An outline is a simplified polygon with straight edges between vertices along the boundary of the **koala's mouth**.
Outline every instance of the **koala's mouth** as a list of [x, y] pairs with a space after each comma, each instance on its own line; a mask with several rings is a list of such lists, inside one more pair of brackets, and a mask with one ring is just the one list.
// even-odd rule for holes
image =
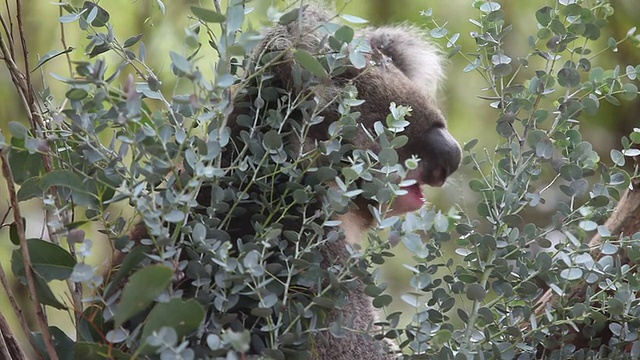
[[395, 203], [393, 207], [395, 211], [408, 212], [415, 211], [419, 209], [424, 205], [426, 201], [424, 193], [421, 187], [420, 183], [416, 182], [415, 184], [401, 188], [407, 192], [407, 193], [396, 198]]
[[412, 179], [416, 181], [414, 184], [407, 186], [401, 188], [407, 192], [407, 193], [396, 198], [393, 205], [393, 213], [404, 213], [418, 210], [425, 205], [426, 199], [422, 187], [426, 185], [434, 187], [440, 187], [444, 185], [447, 175], [445, 169], [431, 169], [431, 171], [425, 171], [424, 167], [420, 166], [418, 169], [410, 171], [406, 179]]

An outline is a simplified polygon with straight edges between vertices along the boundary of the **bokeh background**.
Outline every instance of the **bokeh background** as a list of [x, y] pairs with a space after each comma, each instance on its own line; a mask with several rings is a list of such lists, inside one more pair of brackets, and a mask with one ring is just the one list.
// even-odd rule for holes
[[[193, 51], [184, 45], [185, 30], [191, 23], [189, 6], [212, 7], [212, 1], [164, 0], [166, 11], [164, 15], [157, 0], [103, 0], [98, 3], [109, 12], [116, 36], [121, 40], [142, 33], [147, 50], [147, 62], [153, 69], [166, 76], [163, 90], [170, 94], [174, 87], [169, 69], [169, 50], [187, 54]], [[487, 148], [490, 152], [500, 140], [495, 131], [496, 113], [485, 100], [478, 98], [486, 85], [478, 74], [461, 71], [468, 64], [462, 56], [456, 56], [447, 63], [448, 78], [442, 88], [439, 101], [442, 110], [449, 120], [450, 131], [462, 144], [474, 138], [480, 139], [478, 149]], [[459, 43], [464, 50], [475, 50], [474, 40], [468, 34], [476, 29], [469, 19], [478, 16], [470, 0], [339, 0], [335, 7], [346, 13], [369, 19], [371, 25], [407, 22], [419, 27], [433, 26], [420, 12], [432, 8], [434, 19], [451, 31], [461, 33]], [[580, 127], [584, 138], [592, 143], [603, 159], [608, 159], [610, 149], [620, 147], [620, 138], [640, 125], [640, 100], [616, 107], [604, 102], [597, 116], [583, 118]], [[65, 48], [59, 21], [60, 7], [43, 0], [23, 1], [31, 65], [36, 64], [40, 57], [51, 50], [61, 50]], [[506, 38], [508, 54], [512, 57], [527, 55], [527, 36], [537, 32], [534, 14], [537, 9], [555, 2], [546, 0], [503, 0], [502, 7], [508, 23], [513, 24], [513, 32]], [[430, 203], [444, 211], [454, 206], [474, 217], [476, 202], [466, 185], [473, 172], [463, 167], [442, 189], [429, 189], [427, 195]], [[640, 24], [640, 4], [638, 0], [612, 0], [615, 12], [603, 34], [601, 48], [606, 47], [606, 40], [611, 36], [617, 39], [623, 38], [629, 29]], [[26, 121], [25, 113], [3, 65], [0, 69], [0, 129], [8, 136], [7, 124], [11, 121]], [[410, 272], [402, 267], [402, 263], [411, 263], [410, 254], [400, 245], [393, 249], [397, 256], [382, 268], [384, 277], [389, 284], [389, 292], [393, 294], [407, 289]], [[69, 66], [62, 55], [32, 74], [38, 88], [50, 87], [58, 103], [64, 98], [65, 86], [52, 78], [51, 73], [69, 76]], [[626, 41], [616, 52], [607, 52], [593, 60], [594, 66], [612, 67], [618, 64], [623, 66], [640, 64], [640, 50]], [[33, 200], [22, 208], [28, 219], [28, 237], [46, 237], [41, 204]], [[64, 24], [64, 42], [77, 48], [69, 54], [73, 60], [87, 59], [83, 49], [89, 42], [77, 28], [77, 23]], [[265, 11], [272, 4], [284, 9], [288, 4], [277, 0], [254, 0], [251, 5], [256, 9], [250, 16], [250, 26], [261, 29], [266, 23]], [[4, 227], [0, 229], [0, 263], [10, 273], [10, 258], [13, 247], [8, 238], [8, 228]], [[95, 242], [94, 263], [99, 266], [108, 253], [107, 239], [88, 227], [89, 237]], [[546, 206], [527, 213], [527, 220], [542, 225], [550, 221], [554, 201], [548, 201]], [[214, 50], [208, 49], [204, 38], [205, 44], [196, 62], [205, 73], [211, 74], [215, 58]], [[71, 315], [50, 308], [49, 314], [53, 323], [67, 330], [71, 329]], [[9, 208], [4, 178], [0, 183], [0, 220]], [[0, 310], [11, 318], [11, 312], [4, 291], [0, 291]], [[102, 55], [112, 72], [120, 62], [108, 53]], [[63, 284], [58, 285], [61, 299], [67, 299]], [[71, 5], [82, 6], [82, 0], [71, 0]], [[444, 47], [447, 41], [439, 38], [438, 43]], [[3, 4], [1, 12], [8, 13]], [[16, 12], [9, 4], [9, 11]]]

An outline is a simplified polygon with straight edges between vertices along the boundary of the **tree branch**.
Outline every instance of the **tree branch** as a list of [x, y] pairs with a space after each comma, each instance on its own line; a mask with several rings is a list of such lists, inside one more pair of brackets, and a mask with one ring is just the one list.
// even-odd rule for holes
[[[632, 183], [632, 188], [625, 191], [611, 215], [607, 220], [604, 225], [613, 235], [618, 236], [634, 234], [640, 230], [640, 200], [640, 179]], [[549, 288], [540, 298], [537, 302], [535, 311], [537, 315], [543, 314], [547, 303], [554, 305], [558, 302], [558, 295]], [[602, 237], [598, 233], [589, 241], [589, 246], [594, 259], [598, 259], [601, 256], [599, 248], [603, 241]], [[588, 286], [585, 282], [581, 282], [570, 293], [568, 298], [572, 298], [576, 296], [582, 296]], [[626, 256], [623, 256], [623, 262], [628, 263]]]
[[28, 358], [21, 346], [19, 342], [14, 336], [8, 323], [5, 317], [0, 312], [0, 353], [3, 359], [12, 360], [28, 360]]
[[24, 64], [24, 71], [23, 75], [25, 79], [26, 87], [25, 87], [27, 103], [31, 105], [27, 109], [31, 111], [30, 119], [32, 128], [35, 129], [43, 129], [44, 125], [40, 116], [38, 116], [35, 108], [35, 98], [33, 88], [31, 85], [28, 51], [24, 29], [22, 7], [22, 0], [16, 0], [18, 30], [22, 49], [22, 53]]
[[6, 153], [6, 149], [0, 151], [0, 156], [3, 176], [6, 181], [10, 199], [11, 205], [13, 209], [13, 215], [17, 228], [18, 235], [20, 242], [20, 249], [23, 257], [26, 277], [29, 293], [32, 299], [34, 308], [35, 316], [41, 330], [47, 352], [51, 360], [59, 360], [49, 332], [47, 320], [44, 312], [37, 295], [35, 284], [35, 276], [31, 261], [25, 234], [25, 228], [19, 205], [14, 179]]
[[[36, 98], [34, 89], [31, 83], [28, 48], [24, 30], [22, 4], [22, 0], [16, 0], [17, 11], [16, 15], [18, 26], [18, 32], [22, 49], [22, 56], [24, 59], [24, 70], [20, 69], [14, 56], [13, 32], [8, 35], [8, 45], [4, 38], [0, 33], [0, 52], [3, 56], [15, 87], [26, 111], [28, 116], [31, 128], [37, 136], [46, 140], [45, 125]], [[82, 286], [67, 280], [67, 284], [74, 303], [74, 309], [80, 309], [80, 311], [75, 313], [76, 325], [81, 320], [82, 306]], [[47, 173], [53, 171], [53, 162], [50, 153], [41, 153], [44, 169]], [[53, 196], [54, 201], [57, 209], [63, 209], [62, 202], [57, 194], [57, 188], [54, 186], [49, 190]], [[60, 245], [54, 231], [49, 231], [49, 235], [52, 242]], [[69, 250], [74, 259], [76, 258], [73, 246], [69, 246]], [[49, 224], [51, 213], [47, 211], [46, 220], [46, 224]], [[14, 24], [10, 22], [10, 30]], [[64, 221], [70, 221], [65, 216]], [[63, 32], [63, 42], [64, 40], [64, 30]]]
[[14, 313], [17, 317], [21, 327], [25, 336], [30, 342], [33, 348], [37, 347], [31, 335], [29, 326], [22, 310], [9, 283], [4, 269], [0, 262], [0, 282], [4, 288]]

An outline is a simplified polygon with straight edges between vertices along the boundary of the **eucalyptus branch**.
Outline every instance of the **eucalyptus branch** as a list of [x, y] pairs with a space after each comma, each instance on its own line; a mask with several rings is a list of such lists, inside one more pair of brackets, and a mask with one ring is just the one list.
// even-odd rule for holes
[[21, 213], [13, 176], [5, 150], [1, 150], [0, 155], [3, 176], [7, 184], [10, 200], [13, 210], [13, 216], [17, 229], [18, 237], [20, 241], [20, 249], [23, 259], [26, 278], [30, 296], [31, 296], [35, 316], [41, 330], [45, 346], [51, 360], [59, 360], [49, 332], [47, 319], [42, 307], [38, 299], [35, 281], [35, 275], [30, 258], [29, 250], [25, 233], [25, 227]]
[[[4, 37], [0, 35], [0, 52], [3, 56], [6, 65], [11, 77], [28, 117], [32, 131], [46, 141], [46, 127], [43, 121], [33, 85], [31, 82], [28, 47], [25, 35], [23, 19], [24, 16], [22, 7], [23, 5], [21, 0], [16, 0], [16, 4], [17, 10], [16, 14], [18, 30], [18, 35], [22, 49], [22, 54], [24, 65], [24, 70], [20, 69], [14, 56], [13, 43], [13, 38], [9, 36], [9, 46]], [[67, 285], [74, 301], [74, 308], [78, 309], [82, 308], [82, 285], [67, 281]], [[41, 152], [44, 170], [48, 173], [53, 170], [53, 160], [50, 152]], [[63, 209], [62, 201], [55, 186], [53, 186], [50, 190], [57, 209]], [[51, 242], [60, 244], [55, 231], [49, 231]], [[52, 215], [48, 210], [46, 213], [46, 223], [48, 228]], [[76, 313], [75, 320], [79, 324], [80, 315]], [[74, 248], [70, 246], [70, 253], [75, 257]]]
[[0, 282], [6, 293], [10, 303], [13, 311], [17, 318], [26, 339], [28, 339], [32, 347], [36, 349], [36, 345], [33, 338], [28, 324], [21, 307], [17, 300], [10, 283], [9, 282], [6, 274], [1, 263], [0, 266]]

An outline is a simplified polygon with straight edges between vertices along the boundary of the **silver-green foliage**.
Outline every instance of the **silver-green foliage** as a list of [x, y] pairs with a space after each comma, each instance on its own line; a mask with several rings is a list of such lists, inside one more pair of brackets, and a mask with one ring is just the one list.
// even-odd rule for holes
[[[17, 122], [11, 124], [11, 158], [15, 168], [23, 167], [15, 181], [21, 184], [20, 201], [39, 197], [60, 217], [48, 224], [49, 229], [67, 238], [75, 257], [62, 247], [39, 240], [30, 241], [34, 270], [43, 277], [39, 285], [41, 303], [63, 309], [69, 306], [50, 291], [48, 281], [69, 279], [85, 286], [89, 294], [76, 308], [83, 307], [75, 344], [60, 332], [54, 332], [61, 353], [73, 350], [78, 358], [109, 356], [126, 359], [133, 353], [154, 358], [231, 357], [250, 352], [277, 358], [310, 356], [314, 350], [313, 339], [320, 330], [341, 338], [349, 330], [346, 318], [327, 323], [327, 313], [343, 305], [357, 279], [365, 284], [376, 308], [388, 305], [391, 297], [376, 285], [369, 265], [390, 256], [388, 242], [382, 241], [364, 250], [354, 244], [338, 251], [346, 255], [330, 259], [323, 248], [335, 245], [342, 232], [334, 215], [347, 211], [353, 198], [362, 197], [378, 205], [371, 208], [383, 229], [402, 226], [399, 217], [385, 217], [385, 205], [402, 193], [399, 182], [416, 163], [414, 159], [398, 165], [396, 149], [406, 144], [405, 129], [410, 108], [389, 103], [390, 115], [376, 124], [368, 135], [381, 149], [379, 153], [347, 145], [357, 130], [359, 100], [354, 87], [347, 84], [334, 93], [318, 94], [313, 91], [343, 72], [346, 66], [364, 67], [369, 46], [354, 38], [353, 30], [345, 26], [328, 27], [330, 52], [317, 54], [292, 47], [294, 91], [279, 88], [268, 71], [281, 63], [287, 52], [263, 54], [259, 61], [252, 55], [261, 39], [259, 32], [242, 30], [247, 3], [230, 1], [225, 13], [193, 6], [194, 24], [188, 29], [187, 42], [197, 42], [200, 31], [206, 33], [218, 56], [213, 80], [204, 77], [195, 62], [202, 46], [189, 55], [170, 52], [171, 70], [181, 86], [170, 96], [163, 91], [162, 80], [146, 62], [150, 53], [139, 34], [122, 41], [115, 36], [108, 11], [89, 1], [78, 7], [61, 4], [67, 12], [59, 21], [78, 25], [88, 35], [87, 60], [73, 63], [75, 78], [53, 77], [69, 86], [63, 100], [48, 92], [42, 93], [47, 129], [33, 133]], [[113, 247], [125, 256], [107, 275], [85, 262], [93, 244], [78, 227], [90, 221], [99, 223]], [[404, 229], [399, 236], [410, 246], [425, 248], [413, 229]], [[130, 203], [137, 217], [130, 219], [110, 210], [112, 206]], [[128, 232], [140, 218], [147, 232], [136, 244]], [[327, 138], [309, 146], [307, 133], [322, 125]], [[52, 152], [55, 171], [45, 172], [38, 156], [42, 152]], [[379, 336], [396, 338], [397, 315]], [[278, 17], [282, 25], [299, 19], [298, 9]], [[112, 68], [99, 54], [116, 53], [121, 62]], [[14, 272], [24, 278], [24, 262], [16, 250]], [[321, 116], [329, 106], [339, 115], [333, 124]], [[52, 52], [36, 66], [41, 67], [64, 52]], [[72, 221], [75, 209], [83, 209], [86, 220]], [[58, 267], [60, 276], [44, 273], [48, 267]], [[228, 123], [232, 111], [241, 111], [232, 125]], [[448, 220], [440, 218], [441, 231], [448, 231]], [[252, 103], [242, 104], [246, 93], [256, 98]], [[233, 134], [230, 125], [241, 129]], [[53, 256], [34, 256], [45, 252]]]
[[[539, 9], [527, 19], [537, 22], [537, 33], [523, 39], [517, 38], [499, 1], [474, 1], [480, 18], [470, 20], [478, 29], [471, 34], [478, 48], [468, 52], [456, 44], [459, 34], [448, 37], [449, 32], [426, 13], [434, 25], [432, 36], [446, 38], [450, 56], [463, 56], [469, 63], [463, 71], [479, 74], [486, 82], [488, 95], [481, 96], [495, 109], [497, 133], [504, 139], [491, 153], [475, 152], [476, 139], [464, 145], [464, 164], [471, 167], [477, 175], [468, 185], [480, 200], [476, 209], [480, 219], [457, 223], [456, 254], [461, 256], [461, 265], [446, 264], [451, 273], [442, 277], [443, 284], [437, 289], [446, 296], [426, 296], [429, 312], [440, 306], [436, 320], [414, 319], [416, 328], [426, 325], [421, 349], [442, 358], [613, 358], [637, 355], [640, 350], [637, 293], [639, 289], [632, 266], [620, 260], [628, 256], [634, 264], [637, 260], [639, 234], [612, 235], [602, 224], [638, 171], [631, 175], [621, 168], [626, 157], [637, 155], [638, 131], [622, 139], [623, 151], [611, 151], [612, 162], [602, 160], [589, 142], [583, 139], [579, 126], [582, 114], [595, 115], [603, 101], [619, 106], [621, 98], [632, 100], [637, 96], [636, 74], [640, 67], [628, 66], [605, 69], [591, 65], [601, 52], [614, 50], [622, 41], [640, 43], [633, 27], [623, 39], [609, 39], [605, 45], [599, 40], [614, 7], [606, 1], [575, 1], [559, 0]], [[523, 220], [525, 210], [553, 203], [556, 211], [542, 226]], [[514, 53], [506, 45], [507, 41], [527, 41], [527, 53]], [[591, 249], [587, 243], [595, 231], [606, 240], [598, 249]], [[539, 302], [540, 295], [549, 288], [557, 298], [555, 303]], [[586, 292], [583, 296], [575, 296], [576, 288]], [[444, 311], [456, 307], [455, 315]], [[438, 299], [447, 301], [445, 310]]]
[[[214, 79], [206, 79], [195, 64], [200, 44], [192, 54], [169, 53], [172, 73], [188, 89], [169, 95], [162, 91], [162, 80], [146, 63], [149, 52], [138, 34], [122, 41], [115, 37], [107, 11], [89, 1], [77, 9], [66, 4], [62, 23], [77, 23], [90, 36], [89, 60], [75, 63], [76, 78], [55, 77], [69, 86], [65, 100], [45, 91], [42, 97], [49, 128], [33, 132], [18, 123], [11, 123], [11, 159], [21, 186], [19, 199], [41, 198], [57, 216], [47, 227], [67, 236], [74, 253], [35, 238], [29, 245], [42, 303], [63, 309], [67, 306], [49, 290], [48, 281], [67, 278], [87, 286], [89, 294], [75, 343], [58, 330], [53, 332], [61, 354], [74, 350], [81, 358], [130, 358], [129, 351], [156, 358], [234, 357], [251, 349], [278, 359], [311, 353], [310, 340], [319, 329], [340, 337], [349, 329], [339, 322], [325, 324], [326, 312], [344, 302], [350, 279], [361, 278], [376, 308], [385, 308], [394, 300], [371, 267], [391, 257], [389, 241], [403, 243], [414, 255], [410, 292], [399, 297], [415, 310], [408, 324], [401, 324], [401, 312], [385, 315], [374, 337], [393, 339], [407, 358], [535, 358], [539, 356], [593, 358], [639, 351], [637, 280], [616, 258], [623, 250], [636, 264], [640, 254], [637, 235], [611, 236], [601, 224], [633, 177], [620, 168], [640, 141], [639, 131], [622, 140], [623, 150], [611, 152], [613, 166], [606, 165], [578, 129], [580, 113], [596, 114], [601, 101], [619, 104], [618, 97], [634, 99], [637, 67], [606, 69], [591, 66], [602, 30], [613, 9], [606, 1], [559, 1], [530, 15], [538, 24], [538, 33], [529, 37], [527, 54], [513, 54], [503, 43], [512, 30], [498, 1], [475, 1], [479, 18], [473, 19], [477, 49], [464, 49], [456, 43], [461, 35], [436, 24], [428, 10], [425, 15], [434, 25], [431, 36], [445, 39], [451, 56], [464, 56], [470, 63], [464, 70], [482, 75], [492, 95], [484, 96], [496, 112], [496, 130], [504, 139], [489, 156], [474, 152], [475, 140], [466, 143], [463, 163], [476, 172], [468, 187], [478, 195], [477, 221], [454, 211], [444, 214], [426, 208], [403, 219], [384, 216], [384, 206], [371, 208], [384, 231], [372, 234], [370, 248], [349, 247], [348, 261], [324, 268], [318, 249], [340, 237], [335, 217], [358, 195], [385, 204], [400, 192], [397, 182], [415, 163], [393, 164], [396, 149], [404, 144], [402, 132], [407, 108], [392, 105], [387, 123], [379, 122], [371, 136], [384, 150], [379, 154], [343, 147], [357, 125], [357, 93], [349, 86], [334, 98], [340, 119], [328, 127], [329, 138], [311, 149], [292, 145], [304, 143], [307, 132], [320, 123], [321, 105], [310, 90], [290, 98], [285, 91], [270, 86], [264, 70], [281, 60], [276, 56], [254, 65], [249, 60], [260, 34], [242, 29], [246, 7], [241, 1], [230, 1], [225, 13], [193, 6], [194, 24], [188, 29], [187, 42], [198, 42], [198, 34], [205, 31], [218, 55]], [[297, 62], [296, 87], [311, 89], [349, 66], [364, 67], [362, 54], [350, 28], [337, 26], [328, 37], [334, 52], [318, 55], [299, 50], [293, 54]], [[99, 222], [114, 248], [126, 254], [121, 265], [106, 278], [84, 261], [91, 252], [91, 242], [76, 228], [87, 221]], [[252, 130], [243, 132], [241, 142], [231, 138], [227, 122], [237, 91], [261, 94], [253, 105], [259, 118], [243, 118]], [[549, 189], [557, 185], [564, 195], [547, 227], [523, 222], [521, 212], [545, 203]], [[129, 202], [149, 231], [149, 237], [134, 245], [127, 234], [135, 221], [109, 211], [110, 204]], [[578, 349], [570, 341], [576, 331], [596, 333], [604, 325], [610, 329], [613, 340]], [[238, 217], [253, 216], [254, 235], [235, 241], [228, 230]], [[537, 316], [533, 307], [546, 286], [561, 296], [558, 303]], [[609, 239], [602, 245], [603, 257], [595, 258], [584, 242], [594, 229]], [[583, 279], [590, 285], [581, 301], [561, 297]], [[121, 63], [107, 71], [106, 61], [95, 57], [107, 51], [119, 55]], [[44, 173], [39, 152], [55, 155], [55, 171]], [[444, 254], [440, 245], [455, 238], [456, 258]], [[24, 261], [16, 251], [13, 272], [24, 277]], [[303, 218], [299, 230], [282, 227], [290, 217]], [[625, 39], [607, 41], [610, 50], [624, 40], [638, 41], [633, 28]], [[73, 222], [72, 208], [84, 208], [86, 220]], [[281, 24], [296, 20], [297, 10], [281, 15]], [[207, 187], [207, 206], [200, 205], [196, 194]], [[294, 111], [302, 119], [282, 132]], [[239, 155], [225, 163], [221, 154], [231, 149]], [[37, 67], [65, 52], [53, 52], [44, 57]], [[562, 239], [552, 244], [550, 234]]]

